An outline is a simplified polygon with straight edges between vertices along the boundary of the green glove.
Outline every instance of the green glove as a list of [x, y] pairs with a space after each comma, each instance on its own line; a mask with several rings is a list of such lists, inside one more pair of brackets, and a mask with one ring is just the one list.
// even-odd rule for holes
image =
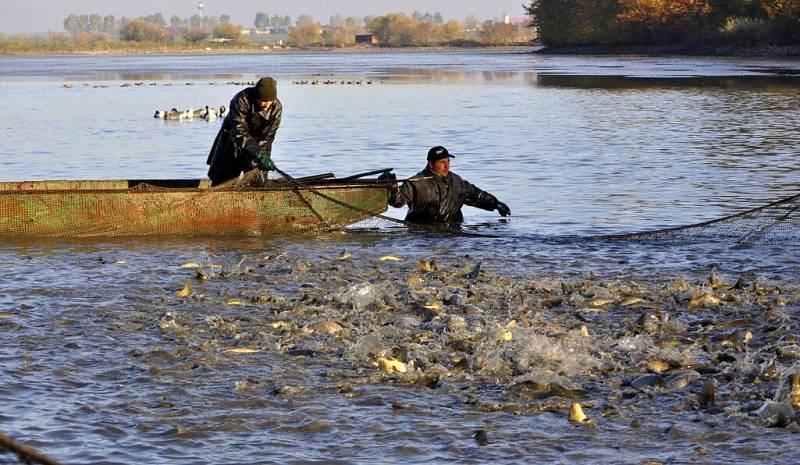
[[257, 158], [258, 167], [263, 171], [268, 171], [275, 170], [275, 166], [271, 159], [271, 153], [268, 151], [262, 151]]

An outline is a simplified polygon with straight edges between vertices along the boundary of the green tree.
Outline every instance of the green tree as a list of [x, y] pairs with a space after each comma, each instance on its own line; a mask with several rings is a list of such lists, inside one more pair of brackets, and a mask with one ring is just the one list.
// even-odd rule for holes
[[264, 30], [268, 29], [270, 26], [270, 16], [263, 12], [258, 12], [255, 17], [254, 24], [257, 29]]
[[343, 27], [344, 23], [344, 20], [341, 15], [337, 13], [335, 16], [331, 16], [329, 20], [328, 26], [332, 28], [338, 28]]
[[166, 28], [167, 24], [166, 20], [163, 17], [161, 13], [157, 13], [139, 18], [144, 21], [161, 27], [162, 28]]
[[170, 27], [175, 30], [177, 30], [183, 27], [185, 27], [184, 22], [181, 17], [177, 15], [173, 15], [170, 19]]
[[63, 24], [65, 31], [72, 35], [73, 37], [77, 35], [77, 33], [81, 31], [80, 21], [77, 15], [73, 14], [70, 14], [64, 19]]
[[618, 0], [533, 0], [526, 10], [531, 17], [533, 25], [537, 30], [541, 42], [547, 45], [576, 44], [617, 43], [625, 39], [620, 33], [620, 29], [616, 19], [620, 9]]
[[112, 35], [117, 35], [117, 24], [114, 15], [108, 15], [103, 17], [101, 31], [107, 34]]
[[315, 24], [314, 20], [311, 16], [307, 15], [299, 15], [296, 21], [296, 26], [300, 26], [308, 24]]

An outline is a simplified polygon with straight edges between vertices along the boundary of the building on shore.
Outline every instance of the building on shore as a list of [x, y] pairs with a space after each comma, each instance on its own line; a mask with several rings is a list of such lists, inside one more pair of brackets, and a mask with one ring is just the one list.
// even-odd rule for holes
[[372, 34], [355, 34], [355, 45], [377, 45], [377, 38]]

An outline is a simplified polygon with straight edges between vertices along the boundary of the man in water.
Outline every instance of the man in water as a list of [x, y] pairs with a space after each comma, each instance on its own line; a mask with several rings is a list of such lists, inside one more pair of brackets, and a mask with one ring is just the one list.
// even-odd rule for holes
[[208, 173], [213, 185], [217, 185], [234, 178], [238, 177], [240, 173], [256, 168], [267, 170], [274, 168], [270, 157], [273, 142], [281, 121], [282, 111], [282, 104], [277, 98], [276, 81], [270, 77], [262, 77], [254, 87], [249, 87], [237, 93], [230, 102], [229, 110], [211, 148], [207, 163], [210, 167]]
[[[478, 188], [450, 171], [450, 159], [454, 158], [445, 147], [437, 146], [430, 149], [427, 156], [427, 167], [399, 187], [394, 187], [390, 193], [389, 204], [395, 207], [410, 206], [405, 220], [414, 223], [459, 223], [463, 222], [462, 206], [467, 205], [490, 211], [497, 210], [502, 217], [510, 215], [510, 208], [493, 195]], [[385, 173], [378, 179], [389, 180], [397, 179], [394, 174]]]

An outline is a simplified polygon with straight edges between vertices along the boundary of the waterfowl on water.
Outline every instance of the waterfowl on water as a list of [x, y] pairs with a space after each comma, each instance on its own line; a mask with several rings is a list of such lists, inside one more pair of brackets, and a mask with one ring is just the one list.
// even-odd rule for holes
[[227, 113], [227, 110], [225, 106], [223, 105], [219, 107], [219, 115], [220, 117], [224, 117]]
[[217, 117], [217, 110], [208, 106], [206, 106], [202, 117], [208, 121], [212, 121], [216, 119]]
[[174, 108], [167, 112], [164, 112], [164, 119], [167, 120], [177, 120], [181, 119], [181, 115], [183, 114], [176, 109]]

